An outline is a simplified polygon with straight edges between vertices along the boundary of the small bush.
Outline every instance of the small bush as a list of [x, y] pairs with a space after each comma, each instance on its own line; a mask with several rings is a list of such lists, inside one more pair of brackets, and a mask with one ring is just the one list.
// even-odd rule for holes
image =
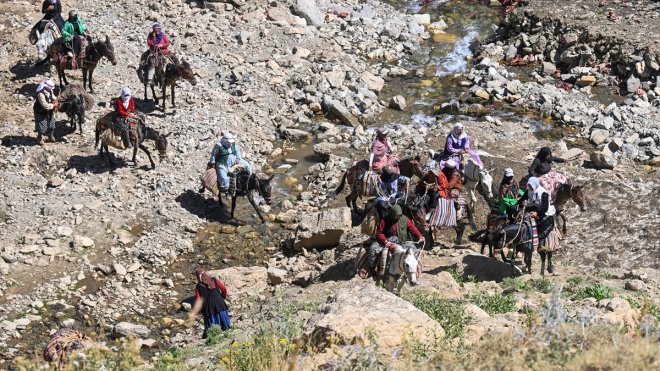
[[541, 279], [534, 279], [531, 281], [531, 285], [538, 291], [547, 294], [553, 291], [555, 287], [554, 286], [548, 279], [544, 278], [539, 278]]
[[221, 343], [231, 338], [232, 336], [232, 330], [223, 331], [221, 327], [217, 325], [212, 325], [208, 330], [206, 339], [205, 344], [208, 345], [216, 345]]
[[585, 279], [581, 276], [573, 276], [569, 278], [566, 281], [572, 285], [577, 285], [581, 284], [584, 280]]
[[503, 295], [499, 293], [492, 295], [481, 293], [473, 295], [472, 295], [467, 298], [490, 315], [501, 313], [505, 313], [514, 311], [516, 302], [511, 294]]
[[533, 290], [532, 286], [521, 277], [506, 277], [503, 282], [503, 286], [506, 288], [512, 289], [516, 289], [523, 292], [529, 292]]
[[449, 272], [454, 279], [454, 280], [462, 286], [465, 282], [478, 283], [476, 275], [468, 275], [465, 277], [455, 268], [452, 267], [447, 270], [448, 274]]
[[593, 283], [588, 285], [577, 291], [577, 298], [582, 299], [591, 297], [599, 301], [605, 299], [609, 299], [613, 298], [613, 294], [612, 289], [607, 286], [603, 285], [599, 283]]
[[451, 339], [462, 336], [465, 328], [471, 319], [465, 312], [465, 308], [463, 304], [446, 299], [441, 298], [436, 295], [429, 295], [419, 292], [414, 292], [404, 295], [405, 299], [424, 312], [439, 323], [445, 331], [446, 338]]
[[154, 364], [153, 370], [162, 371], [177, 370], [183, 361], [184, 358], [183, 351], [179, 348], [175, 346], [169, 349], [161, 355], [158, 358]]

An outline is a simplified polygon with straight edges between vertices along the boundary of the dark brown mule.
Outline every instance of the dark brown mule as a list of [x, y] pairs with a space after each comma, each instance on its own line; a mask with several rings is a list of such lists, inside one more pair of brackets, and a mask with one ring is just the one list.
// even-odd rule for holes
[[[155, 164], [148, 149], [142, 144], [146, 140], [151, 140], [155, 141], [157, 150], [161, 159], [166, 156], [168, 143], [167, 139], [172, 133], [164, 135], [140, 122], [135, 131], [131, 131], [130, 139], [133, 146], [133, 152], [132, 161], [136, 167], [137, 163], [136, 157], [138, 147], [147, 154], [152, 168], [155, 169]], [[95, 133], [95, 149], [99, 147], [99, 143], [102, 133], [106, 130], [113, 130], [113, 125], [109, 115], [105, 115], [97, 121]], [[104, 149], [110, 166], [114, 169], [114, 162], [108, 148], [108, 143], [104, 141], [100, 145], [99, 154], [102, 158]]]
[[[341, 193], [348, 182], [351, 192], [345, 199], [348, 207], [352, 207], [354, 211], [358, 212], [357, 200], [362, 198], [364, 194], [364, 173], [369, 169], [368, 160], [363, 160], [358, 162], [353, 166], [345, 171], [339, 186], [335, 191], [335, 195]], [[402, 175], [412, 178], [414, 176], [422, 177], [420, 156], [413, 158], [407, 158], [399, 161], [399, 167]]]
[[[180, 63], [172, 61], [166, 64], [165, 69], [164, 76], [162, 80], [162, 109], [164, 113], [166, 110], [166, 93], [167, 87], [171, 87], [171, 96], [172, 106], [176, 108], [175, 99], [175, 87], [177, 80], [182, 79], [189, 81], [194, 87], [197, 83], [194, 71], [193, 72], [191, 65], [186, 61], [184, 60]], [[158, 103], [158, 99], [155, 94], [154, 86], [151, 84], [152, 94], [157, 105]]]
[[[272, 187], [271, 182], [274, 176], [274, 175], [266, 179], [259, 179], [257, 175], [253, 173], [248, 174], [246, 171], [237, 174], [237, 189], [231, 196], [231, 219], [234, 219], [234, 213], [236, 205], [236, 201], [238, 197], [247, 197], [250, 203], [256, 211], [262, 223], [266, 221], [263, 214], [254, 198], [254, 191], [262, 198], [263, 198], [267, 205], [271, 205], [272, 199]], [[218, 193], [219, 203], [224, 207], [222, 200], [222, 192]]]
[[[113, 65], [117, 64], [115, 57], [114, 48], [108, 36], [106, 36], [105, 41], [98, 41], [88, 44], [85, 49], [85, 56], [79, 68], [82, 68], [83, 78], [83, 88], [88, 87], [90, 92], [94, 93], [92, 82], [93, 73], [99, 62], [103, 57], [107, 58]], [[56, 67], [60, 81], [60, 86], [69, 85], [64, 70], [59, 62], [59, 53], [61, 45], [59, 44], [53, 44], [50, 55], [51, 63], [53, 63]]]

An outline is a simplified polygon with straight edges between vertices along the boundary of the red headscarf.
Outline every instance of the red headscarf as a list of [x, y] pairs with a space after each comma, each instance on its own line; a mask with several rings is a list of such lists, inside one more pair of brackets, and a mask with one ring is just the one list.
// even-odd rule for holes
[[199, 282], [206, 286], [208, 289], [212, 289], [216, 288], [216, 284], [215, 279], [214, 279], [210, 276], [201, 268], [197, 268], [195, 271], [196, 276]]

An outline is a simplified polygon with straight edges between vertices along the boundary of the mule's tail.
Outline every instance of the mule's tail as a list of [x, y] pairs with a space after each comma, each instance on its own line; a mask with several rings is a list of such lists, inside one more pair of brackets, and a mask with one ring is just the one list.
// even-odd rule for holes
[[342, 179], [338, 187], [335, 191], [335, 195], [336, 195], [340, 194], [343, 190], [345, 185], [347, 176], [348, 175], [348, 171], [349, 170], [345, 171], [342, 177]]
[[100, 132], [99, 125], [98, 120], [95, 126], [95, 144], [94, 149], [97, 149], [99, 144], [100, 138]]

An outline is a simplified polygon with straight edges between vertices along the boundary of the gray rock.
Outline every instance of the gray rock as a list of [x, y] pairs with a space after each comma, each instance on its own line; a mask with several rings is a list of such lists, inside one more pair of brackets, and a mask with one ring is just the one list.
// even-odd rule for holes
[[275, 267], [269, 267], [267, 271], [268, 279], [271, 285], [277, 285], [283, 283], [288, 273], [286, 270], [277, 268]]
[[605, 142], [609, 137], [609, 133], [607, 130], [601, 129], [593, 129], [590, 135], [590, 141], [596, 145], [599, 145]]
[[113, 334], [117, 337], [125, 337], [146, 338], [150, 335], [150, 330], [146, 326], [137, 324], [133, 324], [128, 322], [120, 322], [114, 326], [113, 330]]
[[632, 94], [636, 92], [639, 88], [641, 83], [639, 79], [633, 75], [626, 80], [626, 89], [628, 93]]
[[308, 132], [303, 130], [295, 129], [285, 128], [281, 130], [280, 129], [281, 136], [285, 139], [290, 140], [288, 141], [298, 142], [307, 140], [310, 136], [311, 134]]
[[305, 18], [308, 25], [312, 25], [318, 27], [323, 26], [325, 18], [324, 15], [319, 8], [315, 0], [297, 0], [296, 4], [293, 7], [294, 13], [299, 16]]
[[406, 103], [405, 98], [401, 95], [397, 95], [393, 97], [392, 97], [389, 103], [389, 107], [395, 109], [400, 110], [402, 111], [406, 109]]
[[541, 68], [542, 75], [543, 74], [547, 76], [552, 76], [555, 72], [557, 68], [556, 67], [553, 63], [547, 62], [543, 62]]
[[304, 248], [308, 250], [314, 249], [318, 250], [331, 247], [336, 246], [344, 232], [352, 228], [351, 210], [347, 207], [340, 208], [330, 209], [312, 213], [306, 213], [301, 216], [301, 220], [297, 228], [294, 244], [294, 249], [300, 251]]
[[382, 77], [376, 76], [369, 72], [365, 70], [362, 74], [360, 78], [366, 84], [368, 89], [377, 93], [383, 89], [385, 81]]
[[127, 271], [125, 267], [121, 264], [117, 262], [113, 263], [113, 269], [117, 274], [122, 276], [127, 274]]
[[590, 160], [594, 168], [599, 169], [612, 169], [616, 166], [617, 162], [615, 158], [611, 156], [596, 152], [592, 152], [590, 155]]
[[344, 124], [350, 126], [355, 127], [359, 124], [357, 120], [343, 104], [336, 100], [330, 98], [324, 97], [323, 102], [323, 106], [327, 114], [334, 117]]
[[638, 292], [643, 291], [647, 291], [648, 288], [644, 282], [640, 280], [630, 280], [625, 282], [625, 289], [630, 291], [634, 291]]
[[507, 62], [513, 59], [517, 55], [518, 51], [517, 47], [515, 45], [511, 44], [509, 44], [505, 52], [505, 59]]

